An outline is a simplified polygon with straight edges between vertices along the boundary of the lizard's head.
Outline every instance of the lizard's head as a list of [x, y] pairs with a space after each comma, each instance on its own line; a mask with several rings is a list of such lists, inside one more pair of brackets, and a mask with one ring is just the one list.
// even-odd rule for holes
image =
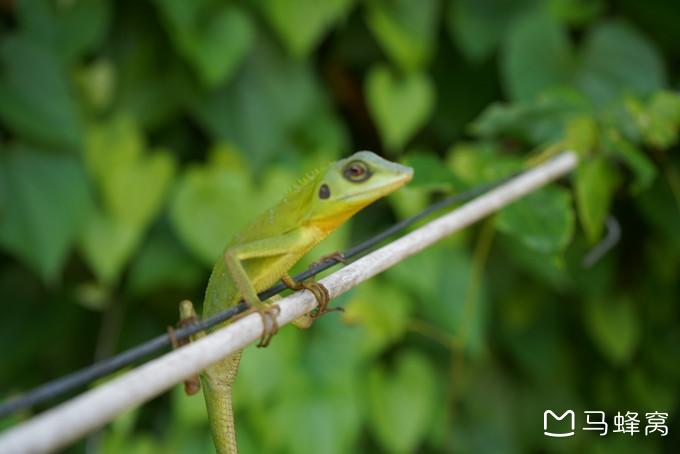
[[317, 181], [312, 210], [311, 218], [321, 223], [330, 223], [329, 227], [334, 228], [332, 224], [341, 222], [345, 219], [376, 200], [396, 190], [411, 180], [413, 173], [412, 168], [386, 160], [369, 151], [360, 151], [347, 158], [331, 164], [322, 177]]

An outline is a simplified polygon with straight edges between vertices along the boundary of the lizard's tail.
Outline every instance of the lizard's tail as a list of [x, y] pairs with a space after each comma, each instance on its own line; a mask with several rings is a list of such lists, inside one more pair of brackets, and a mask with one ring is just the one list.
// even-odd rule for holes
[[232, 385], [234, 381], [240, 360], [241, 353], [240, 351], [205, 369], [205, 373], [201, 375], [205, 399], [209, 417], [214, 443], [218, 454], [238, 454], [236, 439], [235, 426], [232, 405]]

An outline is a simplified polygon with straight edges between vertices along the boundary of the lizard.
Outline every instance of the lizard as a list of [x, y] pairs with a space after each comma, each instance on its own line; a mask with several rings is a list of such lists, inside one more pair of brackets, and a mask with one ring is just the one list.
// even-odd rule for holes
[[[334, 162], [309, 174], [288, 191], [279, 203], [261, 214], [227, 244], [223, 255], [214, 266], [205, 291], [202, 316], [206, 318], [230, 308], [243, 299], [249, 307], [249, 312], [256, 312], [260, 314], [264, 328], [258, 347], [265, 347], [278, 330], [276, 319], [278, 308], [270, 299], [268, 303], [260, 300], [257, 294], [280, 280], [290, 289], [309, 289], [317, 299], [318, 308], [293, 322], [299, 327], [307, 328], [315, 318], [326, 312], [329, 298], [328, 291], [316, 281], [296, 282], [287, 274], [290, 268], [312, 248], [364, 207], [396, 190], [412, 179], [413, 168], [386, 160], [369, 151], [360, 151], [347, 158]], [[184, 386], [187, 394], [196, 393], [202, 386], [213, 439], [218, 454], [237, 454], [237, 447], [231, 395], [242, 351], [238, 351], [206, 368], [200, 375], [200, 385], [197, 379], [187, 381]], [[180, 305], [180, 325], [198, 319], [193, 304], [186, 299]], [[208, 331], [210, 332], [230, 323], [226, 321]], [[201, 333], [191, 338], [195, 340], [206, 334]]]

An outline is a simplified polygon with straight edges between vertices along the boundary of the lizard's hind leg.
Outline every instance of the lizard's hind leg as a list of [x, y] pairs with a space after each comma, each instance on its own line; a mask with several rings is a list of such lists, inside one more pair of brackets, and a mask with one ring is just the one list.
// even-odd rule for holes
[[[179, 329], [195, 323], [198, 321], [198, 317], [194, 308], [193, 303], [189, 300], [183, 300], [179, 305], [180, 319], [177, 326]], [[168, 326], [168, 333], [171, 339], [173, 349], [179, 348], [187, 344], [191, 341], [198, 339], [204, 336], [204, 333], [198, 333], [192, 336], [190, 340], [177, 340], [175, 334], [175, 330], [172, 326]], [[184, 381], [185, 394], [189, 395], [196, 394], [200, 389], [200, 382], [199, 375], [197, 374]]]

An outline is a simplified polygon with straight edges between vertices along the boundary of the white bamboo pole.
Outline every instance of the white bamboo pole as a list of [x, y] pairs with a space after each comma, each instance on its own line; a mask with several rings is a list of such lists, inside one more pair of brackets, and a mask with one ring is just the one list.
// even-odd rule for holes
[[[261, 336], [263, 328], [259, 314], [251, 314], [195, 342], [150, 361], [104, 384], [86, 392], [0, 434], [0, 453], [42, 453], [60, 449], [110, 421], [118, 415], [155, 397], [220, 359], [246, 346]], [[479, 220], [574, 169], [578, 161], [575, 152], [563, 153], [479, 197], [350, 264], [320, 281], [329, 290], [331, 297], [336, 297], [408, 257], [420, 251], [441, 239]], [[310, 311], [317, 303], [309, 291], [301, 291], [277, 302], [281, 309], [277, 322], [281, 326]]]

